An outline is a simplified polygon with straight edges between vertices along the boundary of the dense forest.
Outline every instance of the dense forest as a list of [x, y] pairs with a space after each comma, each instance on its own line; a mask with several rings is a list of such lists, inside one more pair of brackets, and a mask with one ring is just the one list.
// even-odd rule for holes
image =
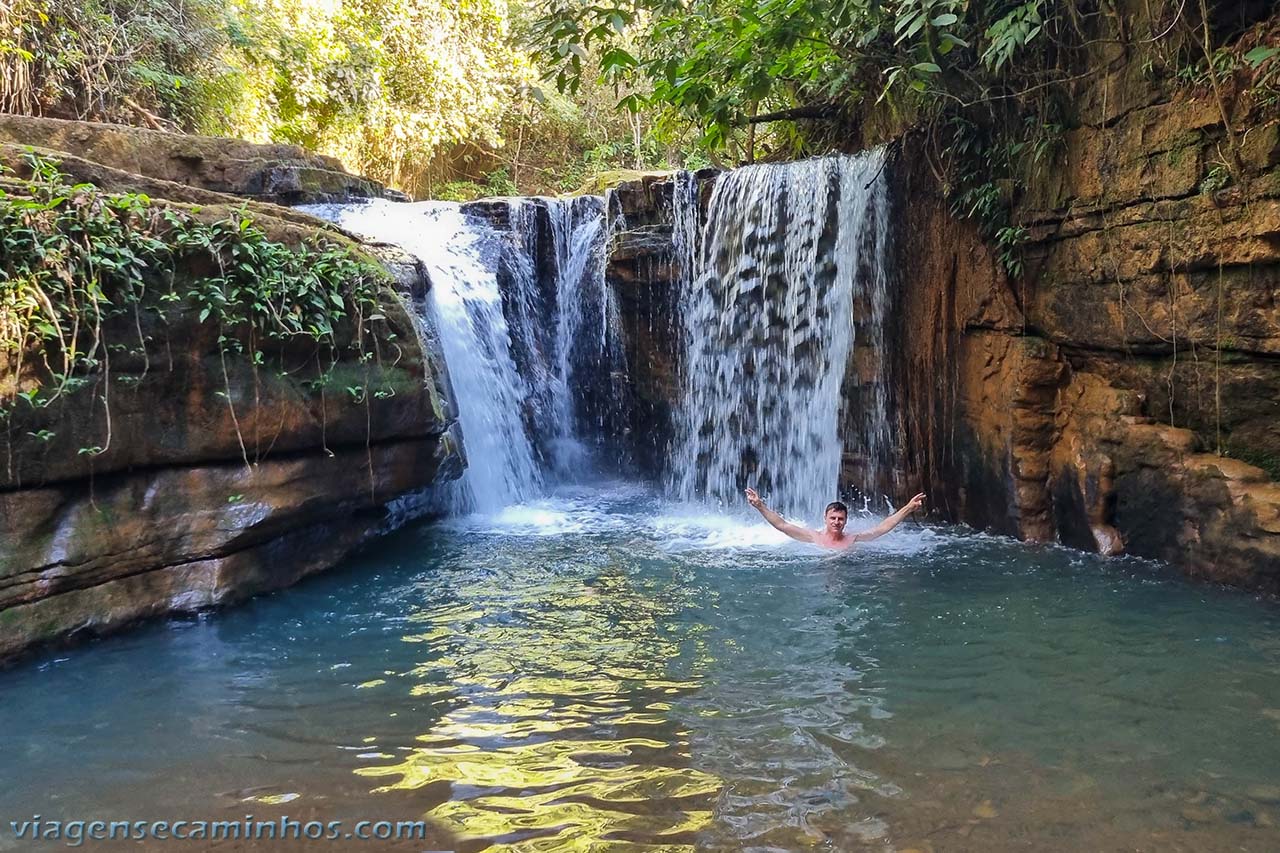
[[256, 142], [291, 142], [340, 158], [347, 167], [418, 195], [448, 198], [517, 191], [572, 192], [594, 172], [619, 167], [685, 165], [677, 150], [658, 143], [647, 113], [616, 110], [620, 96], [615, 87], [587, 82], [568, 98], [542, 82], [525, 49], [536, 10], [504, 0], [51, 0], [18, 0], [0, 6], [0, 112], [98, 120], [244, 138]]
[[[955, 192], [958, 210], [984, 219], [989, 236], [1010, 247], [1019, 235], [999, 217], [999, 196], [1050, 153], [1072, 121], [1072, 95], [1120, 54], [1140, 53], [1144, 74], [1227, 98], [1243, 91], [1271, 116], [1280, 102], [1280, 52], [1267, 1], [1145, 0], [1132, 10], [1112, 0], [561, 0], [18, 0], [0, 10], [0, 111], [93, 119], [297, 144], [341, 158], [348, 167], [416, 195], [453, 198], [502, 193], [574, 191], [611, 170], [721, 165], [823, 152], [920, 126], [936, 136], [939, 175]], [[1222, 181], [1231, 180], [1235, 158], [1229, 144], [1222, 153]], [[861, 127], [872, 120], [884, 126], [878, 135]]]

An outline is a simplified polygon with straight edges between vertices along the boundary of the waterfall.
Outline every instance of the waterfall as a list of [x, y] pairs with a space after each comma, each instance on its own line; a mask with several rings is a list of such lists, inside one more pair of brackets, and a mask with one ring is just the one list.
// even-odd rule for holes
[[431, 282], [421, 319], [437, 330], [453, 390], [468, 465], [460, 481], [443, 487], [444, 510], [490, 512], [541, 494], [546, 478], [572, 482], [601, 468], [602, 445], [621, 436], [626, 426], [625, 357], [616, 302], [605, 284], [606, 200], [595, 195], [565, 199], [513, 198], [462, 205], [444, 202], [398, 203], [380, 201], [350, 205], [318, 205], [302, 208], [369, 239], [396, 244], [425, 262]]
[[[788, 164], [751, 166], [719, 175], [704, 215], [696, 176], [681, 172], [672, 183], [672, 259], [680, 270], [676, 374], [684, 392], [676, 416], [669, 467], [672, 490], [681, 499], [739, 503], [743, 486], [756, 486], [775, 507], [792, 514], [816, 514], [844, 482], [870, 494], [882, 480], [892, 443], [887, 418], [884, 336], [889, 287], [889, 211], [883, 151]], [[586, 196], [566, 199], [497, 199], [470, 204], [381, 202], [311, 209], [366, 237], [398, 244], [425, 261], [432, 283], [424, 310], [438, 332], [452, 382], [469, 467], [449, 498], [450, 509], [490, 511], [540, 494], [545, 482], [580, 481], [586, 474], [619, 473], [629, 421], [627, 368], [615, 295], [605, 282], [605, 265], [613, 228], [622, 222], [616, 199]]]
[[673, 181], [672, 214], [672, 233], [673, 253], [683, 281], [687, 282], [695, 277], [699, 251], [700, 217], [697, 180], [693, 172], [683, 170], [675, 174]]
[[[529, 360], [526, 371], [539, 404], [535, 432], [543, 445], [549, 468], [560, 480], [576, 480], [584, 471], [600, 468], [600, 446], [607, 438], [619, 436], [625, 427], [625, 352], [621, 342], [616, 300], [606, 286], [604, 272], [608, 235], [605, 199], [594, 195], [568, 198], [510, 199], [509, 224], [522, 257], [518, 267], [536, 271], [535, 276], [512, 276], [515, 309], [530, 319], [512, 327], [517, 337], [523, 338], [517, 349]], [[540, 227], [539, 216], [545, 216], [545, 227]]]
[[498, 280], [496, 259], [502, 255], [501, 241], [493, 231], [471, 222], [456, 204], [433, 202], [407, 204], [379, 200], [355, 205], [326, 205], [304, 208], [368, 239], [396, 243], [425, 262], [432, 284], [423, 307], [439, 333], [457, 408], [467, 463], [462, 479], [446, 486], [445, 507], [453, 512], [492, 511], [539, 494], [542, 478], [521, 416], [529, 387], [516, 368]]
[[[684, 275], [682, 302], [684, 398], [677, 419], [671, 462], [671, 486], [680, 498], [740, 503], [742, 487], [755, 486], [774, 507], [791, 514], [812, 516], [837, 495], [847, 437], [869, 461], [859, 479], [865, 487], [875, 483], [876, 465], [889, 445], [883, 377], [875, 366], [882, 346], [888, 276], [887, 201], [883, 151], [848, 157], [830, 157], [789, 164], [749, 166], [723, 174], [717, 179], [697, 244], [690, 250], [690, 222], [696, 221], [696, 194], [677, 182], [674, 217], [678, 249], [695, 258], [692, 273]], [[843, 412], [846, 384], [856, 386], [859, 412]], [[855, 326], [868, 337], [858, 348], [872, 357], [854, 359]], [[860, 360], [873, 364], [863, 377], [853, 365]], [[856, 424], [855, 435], [844, 435], [848, 423]]]

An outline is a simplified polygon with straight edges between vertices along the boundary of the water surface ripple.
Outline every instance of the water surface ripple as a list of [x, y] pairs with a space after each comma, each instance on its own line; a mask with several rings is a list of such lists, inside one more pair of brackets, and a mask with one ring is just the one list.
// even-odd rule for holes
[[[1132, 560], [1106, 560], [956, 531], [911, 527], [852, 554], [831, 556], [783, 541], [758, 522], [667, 505], [632, 487], [566, 493], [489, 516], [416, 526], [374, 546], [333, 573], [223, 613], [149, 626], [0, 673], [5, 738], [0, 818], [114, 819], [391, 819], [428, 819], [430, 842], [368, 845], [368, 849], [687, 851], [696, 850], [1280, 850], [1280, 620], [1273, 602], [1177, 579], [1167, 568]], [[224, 849], [294, 849], [278, 843], [237, 843]], [[0, 831], [0, 849], [30, 849]]]

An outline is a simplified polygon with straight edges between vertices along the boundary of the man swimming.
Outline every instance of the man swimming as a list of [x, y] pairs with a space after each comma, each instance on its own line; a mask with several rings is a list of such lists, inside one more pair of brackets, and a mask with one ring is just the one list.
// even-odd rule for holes
[[914, 496], [907, 504], [874, 527], [857, 533], [847, 534], [843, 531], [849, 517], [847, 507], [839, 501], [828, 504], [824, 512], [824, 529], [818, 532], [788, 522], [778, 513], [767, 507], [754, 489], [746, 488], [745, 493], [749, 504], [761, 513], [768, 523], [791, 538], [832, 549], [844, 549], [858, 542], [871, 541], [890, 532], [908, 515], [922, 506], [925, 494], [921, 493]]

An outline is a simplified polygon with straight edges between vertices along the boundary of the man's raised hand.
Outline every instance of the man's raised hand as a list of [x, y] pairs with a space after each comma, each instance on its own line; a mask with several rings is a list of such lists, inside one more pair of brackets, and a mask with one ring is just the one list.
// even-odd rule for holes
[[745, 489], [745, 493], [748, 503], [754, 508], [759, 509], [763, 506], [763, 502], [757, 492], [752, 488], [749, 487]]
[[913, 512], [922, 507], [926, 495], [923, 493], [919, 493], [912, 498], [905, 507], [907, 513]]

